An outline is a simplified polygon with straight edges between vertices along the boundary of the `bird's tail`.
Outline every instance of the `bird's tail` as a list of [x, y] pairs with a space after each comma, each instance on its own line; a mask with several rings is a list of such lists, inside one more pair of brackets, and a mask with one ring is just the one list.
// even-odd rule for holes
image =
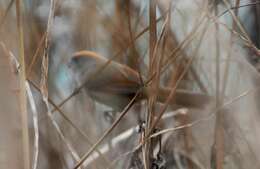
[[[188, 90], [177, 89], [170, 100], [169, 104], [174, 105], [178, 105], [183, 107], [192, 108], [202, 108], [209, 104], [213, 102], [213, 97], [212, 97], [208, 95], [194, 92], [186, 91]], [[172, 91], [174, 89], [164, 87], [158, 88], [155, 92], [151, 87], [147, 87], [145, 90], [145, 95], [146, 97], [150, 97], [152, 94], [156, 93], [158, 102], [164, 103], [166, 102], [168, 97]]]

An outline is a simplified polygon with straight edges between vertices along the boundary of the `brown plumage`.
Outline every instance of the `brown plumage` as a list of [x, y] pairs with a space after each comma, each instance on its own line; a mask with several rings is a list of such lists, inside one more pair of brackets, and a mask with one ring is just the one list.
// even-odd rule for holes
[[[136, 71], [127, 66], [114, 61], [112, 61], [103, 69], [105, 70], [100, 71], [109, 60], [101, 56], [94, 52], [90, 51], [81, 51], [75, 53], [72, 57], [68, 64], [68, 65], [76, 79], [79, 86], [84, 83], [84, 88], [87, 92], [91, 98], [114, 109], [116, 111], [121, 111], [130, 101], [136, 93], [142, 86], [139, 75]], [[181, 106], [190, 107], [203, 107], [203, 105], [209, 102], [211, 98], [208, 96], [201, 94], [189, 92], [182, 90], [177, 90], [174, 99], [170, 100], [172, 104], [177, 104]], [[158, 102], [165, 102], [170, 92], [170, 88], [160, 88], [158, 92]], [[147, 99], [149, 96], [149, 92], [152, 92], [149, 87], [143, 87], [141, 93], [141, 94], [137, 101], [143, 99]]]

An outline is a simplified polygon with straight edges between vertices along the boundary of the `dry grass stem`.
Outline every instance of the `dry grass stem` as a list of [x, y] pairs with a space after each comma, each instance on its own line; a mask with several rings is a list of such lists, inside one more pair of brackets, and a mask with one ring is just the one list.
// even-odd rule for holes
[[235, 169], [258, 169], [260, 165], [258, 156], [260, 149], [257, 145], [260, 138], [259, 130], [260, 110], [259, 100], [260, 68], [260, 30], [260, 4], [259, 0], [184, 0], [180, 1], [164, 0], [115, 0], [111, 1], [101, 0], [95, 1], [75, 0], [24, 0], [0, 0], [0, 122], [0, 134], [0, 163], [6, 168], [43, 169], [41, 168], [76, 169], [80, 168], [135, 169], [163, 169], [168, 168], [191, 169]]
[[31, 108], [33, 114], [33, 118], [34, 134], [34, 154], [33, 158], [32, 169], [37, 169], [38, 158], [39, 152], [39, 134], [38, 117], [38, 113], [35, 101], [33, 97], [33, 95], [30, 87], [28, 82], [26, 80], [26, 89], [28, 98]]
[[19, 63], [21, 64], [20, 79], [20, 94], [19, 98], [20, 102], [20, 108], [22, 116], [22, 121], [23, 145], [23, 151], [24, 165], [24, 169], [29, 169], [30, 167], [30, 150], [28, 122], [27, 106], [26, 87], [25, 85], [26, 81], [25, 62], [24, 45], [24, 41], [23, 22], [23, 17], [21, 13], [21, 11], [23, 11], [22, 5], [20, 0], [16, 0], [16, 9], [17, 21], [17, 25], [19, 37]]

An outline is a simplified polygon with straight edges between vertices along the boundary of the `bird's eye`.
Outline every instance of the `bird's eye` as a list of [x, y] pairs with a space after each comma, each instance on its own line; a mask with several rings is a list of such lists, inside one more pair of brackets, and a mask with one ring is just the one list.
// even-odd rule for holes
[[68, 63], [68, 67], [71, 68], [79, 64], [81, 62], [79, 60], [81, 59], [77, 58], [73, 57], [75, 58], [71, 58]]

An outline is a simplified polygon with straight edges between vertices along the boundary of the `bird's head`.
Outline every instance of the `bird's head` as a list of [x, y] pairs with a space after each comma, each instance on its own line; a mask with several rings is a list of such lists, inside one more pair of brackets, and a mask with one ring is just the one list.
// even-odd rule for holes
[[84, 81], [88, 79], [91, 75], [95, 73], [100, 66], [106, 62], [106, 59], [103, 57], [94, 52], [90, 51], [81, 51], [73, 54], [71, 58], [69, 60], [67, 65], [72, 74], [77, 80], [78, 81]]

